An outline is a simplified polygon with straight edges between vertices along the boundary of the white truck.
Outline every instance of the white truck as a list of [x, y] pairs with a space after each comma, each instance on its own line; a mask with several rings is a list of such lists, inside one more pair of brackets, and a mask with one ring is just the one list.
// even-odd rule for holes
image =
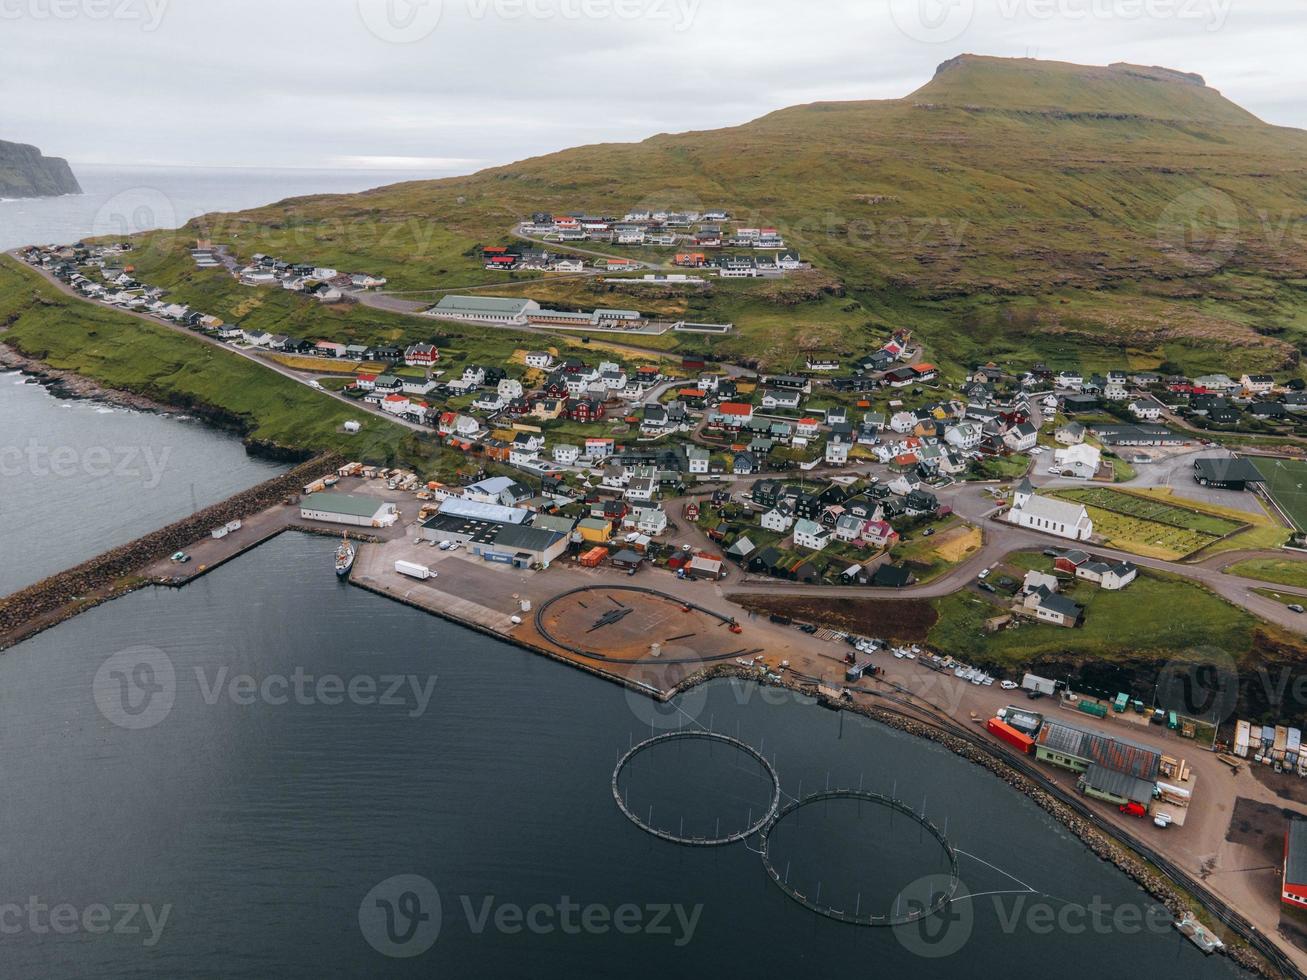
[[1025, 690], [1038, 693], [1047, 696], [1052, 696], [1056, 690], [1056, 682], [1052, 680], [1028, 673], [1025, 673], [1021, 686]]
[[426, 566], [411, 562], [400, 560], [395, 562], [395, 572], [405, 576], [424, 581], [435, 577], [436, 573]]

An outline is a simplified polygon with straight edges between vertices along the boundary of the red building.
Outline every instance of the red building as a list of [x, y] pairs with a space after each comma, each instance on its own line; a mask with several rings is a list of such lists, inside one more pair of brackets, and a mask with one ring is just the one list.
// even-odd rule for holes
[[1307, 909], [1307, 821], [1292, 819], [1289, 823], [1285, 836], [1284, 853], [1284, 863], [1281, 898], [1284, 904]]
[[580, 399], [569, 403], [566, 411], [568, 420], [585, 423], [603, 420], [606, 416], [606, 408], [605, 403], [596, 399]]

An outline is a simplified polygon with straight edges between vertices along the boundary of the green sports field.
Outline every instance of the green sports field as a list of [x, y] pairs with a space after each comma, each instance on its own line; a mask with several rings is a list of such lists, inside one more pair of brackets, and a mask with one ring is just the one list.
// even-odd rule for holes
[[1299, 530], [1307, 529], [1307, 461], [1280, 459], [1265, 457], [1247, 457], [1265, 477], [1267, 489], [1276, 502], [1290, 518]]

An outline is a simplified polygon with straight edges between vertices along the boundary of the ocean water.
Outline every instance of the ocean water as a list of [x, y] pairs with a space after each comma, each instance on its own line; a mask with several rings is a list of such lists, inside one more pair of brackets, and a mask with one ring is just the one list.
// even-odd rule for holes
[[6, 558], [0, 565], [0, 595], [7, 594], [283, 472], [283, 465], [249, 456], [238, 437], [193, 421], [112, 407], [92, 401], [60, 399], [19, 373], [0, 373], [0, 535]]
[[428, 174], [388, 171], [256, 170], [232, 168], [120, 168], [72, 164], [84, 194], [42, 199], [0, 200], [0, 250], [31, 244], [64, 244], [95, 235], [121, 235], [163, 228], [177, 228], [201, 214], [242, 210], [305, 194], [356, 192], [404, 180], [421, 179]]
[[[649, 731], [649, 703], [612, 685], [335, 580], [330, 541], [290, 533], [180, 589], [140, 591], [66, 622], [0, 656], [0, 736], [5, 747], [5, 806], [0, 809], [0, 908], [18, 907], [0, 953], [6, 977], [74, 978], [597, 977], [960, 977], [1020, 975], [1097, 978], [1125, 963], [1138, 976], [1230, 977], [1237, 973], [1223, 957], [1205, 958], [1152, 909], [1144, 893], [999, 779], [928, 742], [751, 685], [720, 681], [680, 702], [685, 716], [751, 743], [773, 762], [787, 798], [835, 784], [892, 793], [925, 811], [959, 850], [959, 896], [930, 927], [864, 928], [819, 918], [779, 891], [750, 847], [692, 848], [662, 842], [636, 828], [617, 809], [609, 784], [617, 758]], [[941, 867], [938, 848], [905, 816], [833, 803], [804, 809], [778, 825], [775, 864], [797, 889], [849, 907], [903, 909]], [[640, 761], [631, 792], [661, 826], [676, 830], [683, 815], [736, 821], [768, 794], [748, 760], [719, 746], [663, 750]], [[105, 930], [98, 909], [138, 908], [136, 932]], [[160, 693], [122, 701], [124, 678], [143, 677]], [[38, 931], [59, 904], [67, 932]], [[395, 696], [381, 704], [390, 677], [404, 679]]]

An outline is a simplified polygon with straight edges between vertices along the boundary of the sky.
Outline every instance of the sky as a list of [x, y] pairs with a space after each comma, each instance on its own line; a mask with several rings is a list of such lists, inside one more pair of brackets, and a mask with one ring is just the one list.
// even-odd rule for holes
[[1102, 64], [1125, 61], [1197, 72], [1212, 86], [1270, 123], [1307, 128], [1307, 60], [1301, 53], [1307, 9], [1295, 0], [0, 0], [0, 139], [31, 143], [75, 163], [393, 170], [454, 175], [584, 143], [639, 140], [658, 133], [736, 125], [785, 106], [814, 101], [902, 97], [928, 81], [938, 64], [962, 52]]

